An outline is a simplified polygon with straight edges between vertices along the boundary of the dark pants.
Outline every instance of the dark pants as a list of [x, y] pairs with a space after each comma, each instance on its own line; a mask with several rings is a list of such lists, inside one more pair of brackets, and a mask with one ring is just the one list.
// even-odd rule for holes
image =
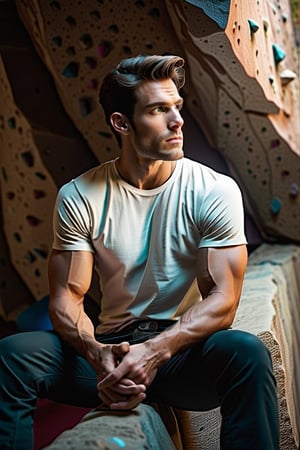
[[[204, 342], [174, 357], [159, 369], [156, 377], [148, 390], [148, 400], [166, 403], [181, 409], [201, 411], [221, 406], [222, 422], [220, 443], [222, 450], [279, 450], [279, 428], [276, 389], [269, 352], [257, 337], [251, 334], [235, 330], [227, 330], [215, 333]], [[79, 356], [52, 331], [37, 331], [13, 335], [0, 340], [0, 449], [28, 450], [32, 449], [32, 432], [33, 418], [37, 397], [44, 397], [64, 403], [93, 408], [99, 404], [97, 393], [95, 372], [83, 357]], [[133, 334], [106, 337], [107, 342], [127, 340], [131, 341]], [[101, 343], [105, 340], [101, 335]], [[140, 341], [146, 339], [139, 336]]]

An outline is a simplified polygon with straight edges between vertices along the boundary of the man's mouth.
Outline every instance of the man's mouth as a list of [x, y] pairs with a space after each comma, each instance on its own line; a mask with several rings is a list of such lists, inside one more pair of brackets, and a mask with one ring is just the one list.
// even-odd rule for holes
[[173, 136], [167, 139], [166, 142], [173, 143], [178, 143], [182, 142], [182, 136], [180, 135], [176, 135], [174, 136]]

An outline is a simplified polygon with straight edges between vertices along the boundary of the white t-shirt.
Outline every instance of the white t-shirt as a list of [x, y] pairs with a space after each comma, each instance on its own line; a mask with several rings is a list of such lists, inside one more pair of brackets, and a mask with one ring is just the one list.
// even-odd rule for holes
[[154, 189], [142, 190], [127, 183], [119, 176], [114, 161], [102, 164], [90, 170], [63, 186], [59, 191], [54, 216], [54, 249], [75, 251], [82, 250], [93, 252], [100, 282], [101, 298], [100, 324], [97, 329], [98, 334], [119, 328], [133, 320], [149, 318], [158, 319], [175, 319], [182, 303], [191, 305], [191, 299], [186, 303], [186, 295], [193, 296], [192, 303], [200, 300], [199, 290], [191, 289], [195, 279], [198, 249], [202, 247], [222, 247], [246, 243], [244, 232], [244, 218], [242, 200], [240, 190], [234, 180], [197, 162], [185, 158], [177, 161], [173, 174], [164, 184]]

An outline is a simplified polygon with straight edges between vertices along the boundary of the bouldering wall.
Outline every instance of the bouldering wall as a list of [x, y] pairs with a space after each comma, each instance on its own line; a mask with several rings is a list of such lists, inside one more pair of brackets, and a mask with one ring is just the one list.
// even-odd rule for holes
[[[0, 138], [1, 142], [1, 193], [4, 252], [3, 265], [15, 268], [14, 281], [23, 282], [27, 290], [23, 297], [38, 300], [47, 293], [47, 259], [52, 241], [51, 225], [53, 204], [57, 189], [61, 184], [97, 163], [116, 157], [118, 148], [98, 104], [98, 89], [103, 75], [122, 59], [141, 53], [174, 53], [186, 59], [187, 77], [184, 95], [188, 111], [205, 135], [210, 145], [219, 152], [242, 189], [247, 208], [265, 239], [272, 242], [291, 241], [300, 243], [299, 169], [299, 80], [295, 54], [295, 42], [289, 1], [258, 2], [236, 1], [205, 2], [177, 0], [135, 0], [128, 2], [117, 0], [59, 1], [17, 0], [15, 4], [19, 17], [27, 31], [26, 35], [2, 27], [1, 64]], [[6, 280], [8, 270], [1, 271], [1, 283], [2, 315], [8, 315], [16, 310]], [[195, 140], [191, 154], [201, 161], [203, 151]], [[26, 38], [39, 56], [39, 62], [29, 53]]]
[[[221, 152], [235, 174], [244, 192], [248, 207], [267, 241], [300, 240], [300, 209], [299, 200], [300, 178], [300, 109], [299, 86], [299, 55], [297, 51], [290, 2], [286, 0], [249, 2], [241, 1], [202, 2], [197, 0], [181, 1], [166, 1], [177, 36], [184, 47], [185, 57], [188, 63], [192, 89], [187, 92], [186, 99], [189, 109], [214, 147]], [[211, 33], [211, 23], [215, 23], [215, 29]]]

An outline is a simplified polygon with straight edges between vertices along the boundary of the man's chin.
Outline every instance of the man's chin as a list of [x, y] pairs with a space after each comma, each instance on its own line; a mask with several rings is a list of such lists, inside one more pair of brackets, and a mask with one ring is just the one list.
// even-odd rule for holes
[[168, 161], [173, 161], [181, 159], [184, 157], [184, 152], [182, 148], [178, 148], [178, 149], [169, 150], [165, 151], [162, 155], [162, 159]]

